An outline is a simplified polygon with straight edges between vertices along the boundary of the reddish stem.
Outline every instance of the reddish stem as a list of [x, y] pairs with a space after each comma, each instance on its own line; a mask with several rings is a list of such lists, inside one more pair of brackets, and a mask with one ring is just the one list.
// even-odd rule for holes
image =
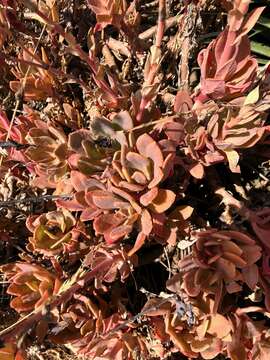
[[166, 7], [165, 0], [160, 0], [159, 3], [158, 20], [157, 31], [156, 42], [156, 46], [160, 48], [161, 46], [162, 41], [165, 29], [166, 10]]
[[[166, 5], [165, 0], [159, 0], [158, 22], [157, 26], [157, 30], [156, 41], [155, 46], [159, 49], [161, 46], [162, 40], [164, 33], [165, 29], [166, 9]], [[150, 101], [147, 96], [143, 95], [142, 96], [138, 112], [136, 118], [137, 123], [141, 123], [145, 109], [148, 105]], [[152, 85], [154, 81], [158, 68], [158, 64], [151, 64], [150, 67], [151, 65], [150, 71], [145, 82], [148, 86]]]

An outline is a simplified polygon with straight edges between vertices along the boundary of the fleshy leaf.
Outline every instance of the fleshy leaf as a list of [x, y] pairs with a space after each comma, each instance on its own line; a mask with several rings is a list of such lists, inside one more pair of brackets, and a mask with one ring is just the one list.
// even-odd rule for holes
[[176, 197], [175, 193], [173, 191], [164, 189], [160, 189], [158, 190], [158, 194], [152, 201], [152, 202], [149, 207], [153, 212], [160, 214], [164, 212], [169, 209], [174, 202]]

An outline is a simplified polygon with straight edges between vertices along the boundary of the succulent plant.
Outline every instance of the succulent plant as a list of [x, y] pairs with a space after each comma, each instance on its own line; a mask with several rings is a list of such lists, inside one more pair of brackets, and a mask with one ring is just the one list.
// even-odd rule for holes
[[112, 149], [106, 149], [101, 147], [94, 143], [92, 139], [92, 135], [90, 131], [85, 129], [81, 129], [73, 132], [69, 135], [68, 142], [68, 146], [73, 152], [68, 161], [73, 168], [78, 170], [82, 173], [86, 175], [91, 175], [97, 173], [102, 173], [111, 162], [112, 157], [114, 150]]
[[[238, 164], [240, 157], [240, 151], [255, 146], [259, 141], [263, 141], [266, 137], [269, 131], [269, 126], [265, 125], [266, 117], [263, 113], [268, 107], [267, 101], [257, 101], [253, 99], [254, 103], [244, 103], [231, 107], [221, 107], [213, 113], [210, 112], [204, 120], [207, 125], [201, 125], [199, 119], [194, 118], [187, 121], [185, 127], [187, 134], [185, 140], [185, 152], [194, 160], [205, 166], [209, 166], [222, 162], [228, 162], [231, 171], [236, 172], [240, 171]], [[207, 117], [210, 117], [208, 121]]]
[[38, 252], [46, 256], [53, 256], [61, 253], [65, 253], [70, 257], [74, 257], [76, 253], [80, 258], [88, 249], [87, 240], [90, 236], [87, 236], [85, 227], [81, 222], [77, 221], [71, 213], [67, 210], [63, 209], [62, 211], [54, 211], [38, 216], [29, 216], [26, 222], [27, 227], [33, 234], [33, 236], [29, 238], [30, 243], [27, 247], [33, 252]]
[[200, 94], [197, 99], [205, 101], [210, 98], [227, 100], [241, 95], [248, 91], [252, 84], [256, 76], [258, 66], [255, 58], [250, 55], [250, 43], [247, 34], [255, 24], [264, 9], [259, 7], [245, 18], [248, 8], [249, 1], [235, 1], [232, 8], [228, 14], [228, 25], [222, 33], [214, 40], [210, 43], [208, 47], [200, 52], [198, 56], [198, 62], [201, 69], [201, 85]]
[[228, 110], [223, 110], [213, 115], [208, 124], [207, 131], [212, 140], [213, 143], [218, 151], [224, 154], [227, 158], [231, 171], [236, 171], [239, 157], [238, 150], [252, 147], [266, 135], [269, 130], [269, 126], [265, 126], [265, 118], [260, 110], [261, 107], [265, 108], [265, 104], [249, 104], [241, 107], [238, 111]]
[[[21, 60], [20, 64], [14, 69], [13, 68], [13, 73], [17, 79], [10, 82], [10, 87], [13, 92], [19, 92], [23, 88], [24, 99], [27, 101], [32, 100], [44, 100], [49, 97], [53, 97], [55, 93], [55, 80], [50, 71], [45, 68], [50, 64], [45, 51], [42, 47], [42, 54], [41, 58], [36, 54], [33, 48], [29, 48], [23, 50], [19, 57]], [[34, 63], [38, 64], [35, 66], [31, 65], [31, 68], [26, 62]]]
[[[185, 358], [204, 359], [230, 358], [234, 360], [267, 360], [270, 356], [270, 339], [268, 325], [270, 314], [270, 209], [259, 203], [260, 208], [248, 208], [248, 202], [255, 195], [246, 184], [251, 181], [245, 166], [259, 170], [258, 158], [269, 158], [270, 65], [261, 68], [252, 54], [248, 32], [259, 23], [252, 36], [257, 39], [266, 20], [257, 21], [264, 9], [252, 3], [253, 10], [248, 14], [249, 0], [221, 0], [222, 11], [218, 11], [218, 1], [195, 0], [171, 1], [172, 7], [165, 1], [87, 0], [88, 7], [74, 5], [71, 24], [61, 2], [53, 0], [0, 0], [0, 73], [4, 81], [0, 120], [0, 167], [0, 213], [7, 217], [0, 226], [0, 242], [9, 254], [2, 253], [2, 262], [12, 258], [14, 262], [1, 267], [7, 295], [11, 296], [10, 306], [18, 312], [19, 321], [0, 331], [0, 360], [21, 360], [32, 355], [29, 345], [35, 340], [34, 349], [42, 343], [65, 346], [79, 358], [116, 360]], [[217, 32], [219, 36], [197, 55], [201, 74], [190, 67], [198, 50], [197, 34], [202, 41]], [[224, 205], [215, 210], [216, 198], [210, 200], [213, 194], [220, 197]], [[240, 172], [240, 164], [243, 172], [223, 179], [223, 171]], [[267, 172], [258, 174], [267, 185]], [[157, 26], [152, 26], [152, 19], [157, 16]], [[211, 34], [202, 34], [201, 29], [211, 30]], [[84, 24], [90, 15], [90, 28]], [[259, 181], [260, 192], [265, 184]], [[149, 29], [145, 17], [151, 20]], [[224, 10], [228, 15], [225, 25]], [[208, 228], [213, 223], [218, 229]]]
[[36, 181], [36, 185], [42, 187], [46, 184], [50, 187], [55, 186], [58, 180], [65, 175], [69, 168], [67, 160], [68, 153], [67, 138], [62, 129], [55, 126], [50, 123], [46, 123], [40, 120], [35, 120], [35, 126], [30, 129], [26, 137], [26, 139], [31, 146], [25, 151], [26, 156], [34, 163], [36, 173], [39, 177]]
[[106, 283], [114, 283], [119, 277], [122, 283], [128, 278], [134, 269], [138, 264], [138, 258], [136, 254], [129, 256], [128, 253], [131, 247], [129, 246], [119, 246], [118, 244], [110, 245], [102, 244], [91, 250], [86, 256], [84, 262], [85, 267], [95, 268], [97, 266], [105, 260], [109, 258], [113, 258], [113, 263], [111, 267], [107, 270], [100, 273], [100, 275], [95, 277], [96, 284], [101, 282]]
[[133, 251], [137, 251], [143, 244], [146, 238], [154, 228], [154, 221], [158, 222], [161, 214], [171, 206], [175, 199], [175, 195], [171, 190], [161, 189], [154, 187], [145, 193], [139, 199], [137, 194], [132, 195], [128, 192], [111, 185], [108, 180], [102, 182], [95, 178], [88, 178], [77, 171], [71, 171], [71, 182], [77, 192], [74, 200], [57, 200], [59, 205], [71, 211], [82, 211], [80, 219], [83, 221], [93, 220], [93, 226], [97, 235], [102, 233], [107, 243], [113, 243], [126, 236], [136, 227], [139, 233], [136, 240]]
[[251, 237], [241, 232], [227, 230], [219, 231], [214, 229], [193, 233], [197, 240], [193, 246], [193, 253], [179, 262], [179, 266], [184, 273], [183, 278], [183, 288], [189, 296], [194, 297], [199, 296], [200, 292], [205, 292], [209, 294], [215, 294], [215, 311], [217, 311], [225, 289], [229, 293], [241, 292], [243, 283], [245, 283], [252, 289], [254, 289], [259, 280], [258, 268], [255, 263], [261, 258], [261, 249]]
[[[195, 299], [190, 300], [189, 310], [185, 310], [181, 300], [176, 300], [175, 297], [168, 298], [168, 301], [159, 306], [157, 305], [163, 300], [157, 299], [148, 301], [144, 308], [145, 314], [149, 317], [149, 321], [153, 328], [156, 337], [163, 343], [170, 340], [176, 349], [182, 354], [190, 358], [214, 359], [218, 354], [223, 353], [226, 348], [227, 343], [231, 341], [233, 328], [228, 318], [219, 313], [213, 313], [214, 305], [214, 301], [209, 295], [208, 297], [205, 293]], [[194, 318], [193, 323], [188, 323], [187, 311], [192, 311]], [[146, 311], [150, 307], [158, 309]]]
[[[120, 360], [124, 360], [125, 359], [130, 360], [134, 359], [134, 355], [148, 355], [148, 351], [143, 337], [136, 334], [130, 326], [124, 326], [124, 321], [118, 313], [113, 314], [113, 315], [103, 318], [100, 315], [92, 324], [88, 323], [88, 327], [84, 325], [83, 330], [84, 336], [72, 343], [72, 348], [79, 354], [91, 358], [96, 358], [97, 356], [108, 360], [114, 357]], [[109, 331], [123, 324], [122, 328], [117, 331], [111, 332]]]
[[10, 301], [10, 306], [20, 313], [26, 313], [38, 308], [46, 303], [52, 296], [56, 295], [60, 288], [61, 282], [56, 276], [44, 268], [35, 264], [20, 262], [15, 263], [2, 266], [2, 270], [10, 283], [7, 290], [7, 293], [16, 297]]
[[124, 0], [117, 1], [113, 0], [114, 1], [102, 0], [88, 0], [88, 5], [92, 11], [96, 14], [97, 19], [97, 23], [96, 27], [97, 29], [101, 29], [105, 27], [110, 24], [120, 27], [123, 18], [123, 14], [125, 13], [127, 6], [126, 1]]
[[[95, 358], [98, 356], [102, 357], [102, 359], [107, 360], [114, 358], [121, 360], [130, 360], [134, 359], [134, 356], [148, 356], [148, 350], [143, 338], [134, 333], [122, 330], [107, 336], [105, 334], [104, 338], [98, 338], [91, 341], [84, 347], [82, 347], [78, 353], [90, 358]], [[116, 316], [112, 316], [108, 318], [103, 320], [101, 324], [101, 329], [99, 329], [100, 333], [107, 332], [103, 331], [114, 323], [121, 324], [120, 319]]]
[[148, 134], [144, 134], [139, 136], [134, 147], [129, 147], [125, 145], [121, 145], [121, 151], [115, 152], [113, 161], [112, 162], [112, 166], [115, 171], [111, 178], [112, 183], [116, 186], [130, 192], [140, 192], [146, 189], [150, 190], [157, 187], [159, 184], [167, 178], [172, 170], [174, 154], [170, 153], [165, 157], [164, 157], [161, 146], [150, 136]]
[[245, 308], [238, 308], [232, 316], [231, 314], [231, 322], [233, 326], [233, 334], [231, 342], [228, 343], [227, 347], [227, 351], [228, 357], [233, 358], [240, 360], [244, 358], [259, 359], [267, 359], [270, 353], [270, 344], [269, 333], [266, 321], [258, 321], [252, 318], [249, 314], [253, 312], [254, 310], [268, 318], [267, 311], [266, 313], [264, 309], [257, 306], [252, 306]]
[[[125, 324], [125, 320], [122, 318], [121, 314], [116, 312], [110, 315], [111, 308], [110, 304], [108, 304], [97, 295], [92, 297], [80, 294], [76, 294], [73, 302], [62, 312], [60, 321], [52, 330], [51, 340], [57, 343], [61, 343], [68, 344], [78, 354], [93, 358], [98, 356], [104, 359], [110, 359], [115, 356], [118, 359], [133, 359], [132, 355], [137, 352], [139, 354], [147, 354], [147, 349], [143, 337], [135, 335], [131, 326]], [[113, 331], [110, 335], [110, 331], [122, 325], [122, 328], [117, 331]]]
[[95, 26], [95, 31], [99, 31], [103, 29], [108, 25], [112, 25], [120, 29], [121, 28], [125, 31], [127, 35], [132, 36], [132, 31], [131, 27], [133, 27], [138, 23], [140, 18], [138, 12], [133, 4], [128, 5], [128, 3], [124, 0], [88, 0], [88, 5], [93, 12], [95, 13], [97, 22]]
[[186, 147], [185, 151], [186, 155], [190, 155], [193, 160], [204, 166], [210, 166], [222, 162], [226, 161], [225, 158], [225, 154], [216, 147], [212, 140], [210, 135], [205, 127], [198, 125], [192, 132], [188, 132], [185, 141], [187, 147]]
[[94, 301], [90, 299], [90, 296], [86, 297], [85, 295], [80, 294], [76, 294], [72, 302], [66, 305], [64, 309], [61, 312], [61, 317], [59, 322], [53, 327], [52, 332], [50, 338], [53, 342], [62, 344], [69, 343], [74, 343], [82, 341], [82, 337], [88, 334], [88, 340], [89, 342], [91, 332], [94, 336], [95, 330], [96, 322], [98, 318], [102, 316], [100, 308], [100, 304], [97, 305], [98, 297], [95, 297]]
[[[0, 109], [0, 141], [5, 143], [10, 144], [10, 148], [6, 148], [7, 154], [7, 160], [18, 161], [23, 163], [27, 163], [28, 161], [24, 154], [23, 149], [25, 144], [27, 144], [25, 138], [29, 130], [33, 125], [31, 119], [27, 116], [18, 116], [15, 120], [13, 125], [10, 129], [10, 123], [8, 118], [5, 112]], [[30, 111], [30, 108], [25, 107], [24, 110], [26, 111]]]

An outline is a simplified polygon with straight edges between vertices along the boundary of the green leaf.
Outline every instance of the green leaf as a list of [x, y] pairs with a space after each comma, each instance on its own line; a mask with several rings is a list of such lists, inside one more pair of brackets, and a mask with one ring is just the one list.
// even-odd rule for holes
[[247, 96], [245, 100], [244, 105], [253, 104], [255, 104], [259, 99], [259, 94], [260, 96], [259, 90], [259, 86], [258, 86], [254, 88]]
[[270, 29], [270, 18], [268, 18], [263, 16], [262, 15], [258, 21], [258, 25], [259, 24], [269, 29]]
[[270, 46], [264, 45], [261, 43], [255, 41], [251, 41], [251, 49], [254, 53], [265, 56], [270, 58]]
[[253, 32], [249, 35], [249, 39], [250, 39], [255, 36], [262, 33], [264, 31], [261, 29], [255, 29], [257, 30], [253, 30]]
[[233, 172], [239, 172], [238, 169], [239, 155], [236, 150], [226, 150], [225, 152], [229, 165], [230, 170]]
[[268, 64], [269, 63], [269, 59], [267, 59], [257, 58], [258, 63], [264, 65]]

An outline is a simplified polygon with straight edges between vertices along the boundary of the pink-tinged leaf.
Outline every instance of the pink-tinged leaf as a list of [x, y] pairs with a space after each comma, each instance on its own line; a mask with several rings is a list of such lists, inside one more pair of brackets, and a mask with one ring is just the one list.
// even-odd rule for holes
[[148, 184], [149, 189], [150, 189], [156, 186], [163, 180], [164, 176], [163, 169], [159, 167], [155, 166], [154, 167], [154, 172], [152, 181]]
[[120, 126], [122, 129], [127, 131], [133, 128], [133, 121], [128, 111], [122, 111], [115, 115], [112, 121], [112, 123], [114, 123]]
[[23, 312], [27, 312], [33, 310], [34, 307], [36, 302], [36, 299], [30, 302], [23, 302], [21, 298], [17, 297], [10, 301], [10, 307], [15, 309], [16, 311]]
[[81, 214], [80, 219], [83, 222], [95, 219], [103, 212], [95, 207], [93, 207], [90, 206], [85, 209], [84, 208]]
[[140, 219], [141, 229], [142, 233], [146, 235], [147, 236], [151, 233], [153, 226], [152, 219], [150, 214], [145, 208], [142, 212]]
[[229, 240], [223, 240], [221, 245], [224, 252], [228, 252], [233, 253], [239, 256], [241, 256], [243, 254], [243, 250], [236, 244], [233, 242]]
[[119, 187], [121, 187], [125, 190], [133, 192], [140, 192], [144, 190], [144, 186], [136, 184], [129, 183], [126, 181], [120, 181], [119, 183]]
[[184, 281], [184, 288], [189, 296], [194, 297], [198, 296], [200, 294], [201, 290], [201, 289], [199, 286], [195, 285], [194, 277], [196, 273], [196, 270], [195, 270], [187, 272], [183, 277]]
[[66, 209], [70, 211], [80, 211], [84, 210], [84, 206], [82, 204], [78, 203], [76, 199], [68, 200], [57, 199], [56, 203], [58, 207]]
[[251, 265], [255, 263], [260, 259], [262, 254], [262, 250], [260, 246], [256, 245], [242, 245], [242, 249], [244, 253], [244, 258], [248, 265]]
[[211, 345], [208, 348], [202, 352], [201, 353], [202, 358], [206, 360], [211, 359], [213, 359], [217, 357], [222, 351], [222, 344], [221, 340], [217, 339], [212, 339]]
[[222, 256], [226, 259], [230, 261], [236, 266], [240, 268], [247, 266], [246, 260], [245, 262], [241, 257], [234, 253], [228, 252], [225, 251]]
[[163, 167], [162, 171], [163, 175], [161, 180], [163, 181], [173, 174], [175, 162], [175, 154], [173, 153], [169, 153], [171, 154], [168, 154], [164, 161]]
[[126, 10], [126, 2], [122, 0], [120, 1], [105, 0], [101, 1], [92, 0], [88, 0], [88, 5], [92, 11], [96, 14], [97, 22], [94, 31], [98, 31], [104, 28], [108, 25], [113, 25], [119, 27], [121, 26], [121, 21], [123, 17]]
[[249, 266], [242, 269], [243, 278], [244, 282], [248, 285], [251, 290], [254, 290], [256, 285], [257, 285], [259, 279], [259, 275], [258, 268], [256, 264], [253, 264]]
[[92, 194], [93, 204], [101, 209], [107, 210], [116, 209], [126, 209], [130, 207], [129, 203], [114, 195], [108, 191], [95, 190]]
[[216, 269], [220, 272], [221, 272], [223, 276], [227, 279], [234, 279], [236, 275], [236, 269], [235, 265], [231, 262], [223, 258], [219, 258], [216, 262]]
[[167, 218], [165, 214], [161, 214], [153, 213], [151, 214], [153, 225], [153, 233], [162, 238], [165, 238], [167, 235], [167, 229], [165, 226], [165, 224], [167, 220]]
[[251, 86], [253, 81], [256, 76], [256, 71], [258, 67], [258, 64], [255, 58], [248, 57], [245, 62], [238, 64], [237, 72], [236, 72], [234, 76], [231, 80], [230, 88], [228, 90], [232, 93], [237, 91], [243, 93], [247, 91]]
[[8, 288], [7, 291], [8, 294], [10, 295], [19, 296], [23, 296], [29, 294], [31, 291], [27, 286], [23, 287], [20, 285], [13, 283], [11, 283]]
[[190, 206], [186, 205], [180, 205], [182, 206], [178, 206], [172, 213], [170, 213], [169, 217], [173, 222], [186, 220], [190, 218], [194, 210], [195, 209]]
[[[198, 64], [201, 69], [202, 77], [203, 78], [205, 78], [206, 74], [206, 67], [207, 59], [209, 55], [209, 48], [212, 48], [214, 43], [213, 40], [208, 46], [208, 48], [206, 49], [202, 49], [199, 53], [197, 59]], [[214, 59], [213, 53], [212, 56]]]
[[208, 94], [217, 99], [221, 98], [225, 95], [226, 91], [226, 84], [224, 80], [220, 79], [214, 79], [208, 78], [206, 79], [202, 79], [201, 83], [202, 93], [206, 95], [208, 95]]
[[233, 239], [237, 240], [238, 243], [245, 245], [255, 245], [255, 241], [249, 236], [241, 232], [231, 230], [228, 230], [224, 231], [219, 231], [218, 235], [220, 236], [224, 235]]
[[103, 234], [107, 232], [112, 230], [115, 226], [116, 227], [124, 221], [124, 219], [122, 216], [118, 216], [114, 214], [104, 214], [95, 218], [94, 223], [93, 221], [93, 226], [95, 230], [96, 234]]
[[217, 337], [221, 339], [225, 337], [233, 330], [232, 327], [231, 323], [223, 316], [219, 314], [215, 314], [210, 316], [209, 323], [208, 327], [207, 332], [215, 337]]
[[140, 232], [137, 237], [134, 245], [132, 249], [128, 252], [128, 256], [131, 256], [135, 254], [144, 244], [146, 239], [146, 235], [141, 232]]
[[188, 170], [189, 170], [190, 174], [195, 178], [198, 179], [202, 179], [204, 176], [204, 168], [202, 164], [198, 163], [195, 164], [190, 166]]
[[211, 273], [208, 271], [204, 271], [206, 270], [202, 268], [198, 268], [195, 273], [194, 278], [194, 282], [195, 286], [202, 287], [209, 284], [211, 279]]
[[[221, 59], [221, 57], [224, 51], [226, 45], [228, 33], [228, 28], [225, 28], [223, 32], [221, 32], [217, 38], [211, 44], [213, 44], [214, 49], [215, 53], [214, 54], [216, 59]], [[208, 49], [210, 48], [210, 44], [209, 46]]]
[[220, 153], [221, 152], [215, 151], [214, 152], [206, 154], [204, 158], [204, 159], [207, 164], [215, 164], [221, 162], [225, 161], [224, 160], [224, 156]]
[[122, 190], [112, 186], [111, 185], [110, 189], [114, 194], [118, 195], [122, 198], [127, 200], [137, 213], [140, 214], [142, 210], [141, 208], [132, 196], [126, 192]]
[[77, 154], [73, 154], [69, 156], [67, 160], [69, 165], [70, 165], [71, 168], [76, 168], [74, 169], [78, 168], [78, 161], [80, 160], [81, 156], [82, 155]]
[[137, 149], [141, 155], [145, 156], [144, 157], [152, 159], [154, 165], [158, 167], [162, 167], [163, 163], [163, 156], [160, 148], [156, 142], [147, 134], [142, 134], [137, 140], [136, 145]]
[[169, 122], [164, 125], [164, 130], [169, 140], [171, 140], [177, 143], [179, 143], [184, 140], [185, 133], [184, 130], [184, 125], [180, 123], [176, 122]]
[[93, 191], [89, 191], [85, 193], [84, 199], [87, 205], [93, 208], [95, 207], [96, 209], [96, 207], [93, 201]]
[[241, 29], [240, 33], [236, 38], [234, 42], [234, 44], [238, 43], [242, 36], [243, 37], [245, 35], [254, 27], [262, 13], [266, 7], [259, 7], [255, 9], [247, 16], [247, 17], [243, 23]]
[[10, 136], [12, 139], [12, 140], [20, 142], [20, 132], [14, 125], [10, 130], [10, 124], [6, 115], [5, 112], [4, 112], [0, 110], [0, 130], [1, 128], [7, 132], [10, 131]]
[[147, 206], [151, 204], [151, 203], [155, 198], [158, 194], [158, 189], [159, 188], [155, 187], [154, 188], [148, 191], [140, 197], [140, 202], [143, 206]]
[[132, 175], [131, 177], [133, 181], [134, 180], [137, 184], [145, 185], [147, 184], [147, 180], [146, 176], [142, 173], [138, 171], [135, 171]]
[[158, 192], [157, 196], [152, 200], [152, 202], [149, 206], [150, 209], [154, 212], [160, 214], [164, 212], [169, 209], [174, 202], [176, 197], [175, 193], [173, 191], [164, 189], [159, 189]]
[[84, 191], [88, 189], [94, 188], [98, 188], [104, 190], [105, 188], [105, 186], [99, 181], [93, 178], [87, 177], [88, 176], [82, 174], [81, 172], [73, 170], [72, 172], [71, 170], [71, 182], [76, 191]]
[[235, 60], [234, 57], [230, 59], [224, 64], [223, 63], [219, 64], [219, 65], [216, 70], [215, 77], [216, 79], [220, 79], [225, 80], [230, 78], [233, 76], [237, 69], [237, 65]]
[[227, 282], [225, 286], [226, 290], [229, 294], [234, 294], [232, 293], [240, 292], [242, 290], [242, 286], [235, 281], [230, 281], [228, 282]]
[[174, 102], [174, 112], [187, 112], [192, 109], [193, 103], [193, 102], [190, 96], [186, 90], [180, 90], [182, 91], [178, 91]]
[[148, 179], [148, 176], [150, 168], [150, 163], [149, 159], [137, 153], [133, 152], [128, 152], [126, 156], [126, 160], [128, 161], [127, 166], [131, 167], [130, 168], [138, 170], [145, 174]]
[[204, 338], [200, 339], [195, 339], [191, 342], [190, 346], [192, 351], [199, 353], [208, 349], [211, 344], [212, 340], [209, 338], [202, 339]]
[[126, 236], [132, 231], [133, 227], [132, 225], [122, 225], [112, 229], [110, 232], [104, 234], [105, 240], [107, 243], [111, 244]]

